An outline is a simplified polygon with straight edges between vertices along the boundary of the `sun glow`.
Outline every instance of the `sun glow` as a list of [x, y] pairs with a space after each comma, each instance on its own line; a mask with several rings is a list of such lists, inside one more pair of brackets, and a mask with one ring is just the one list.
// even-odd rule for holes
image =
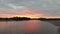
[[24, 15], [26, 16], [20, 15], [16, 15], [16, 17], [23, 17], [34, 18], [40, 18], [36, 16], [28, 16]]
[[[0, 17], [4, 18], [17, 17], [23, 17], [34, 18], [38, 18], [44, 16], [44, 14], [40, 13], [36, 13], [35, 11], [37, 10], [34, 10], [34, 9], [29, 7], [26, 7], [20, 10], [15, 10], [11, 9], [13, 10], [4, 9], [0, 9], [1, 15], [0, 13]], [[33, 9], [33, 10], [32, 10], [32, 9]]]
[[5, 18], [18, 17], [22, 17], [35, 18], [41, 18], [39, 17], [44, 18], [60, 18], [60, 16], [49, 16], [43, 13], [34, 12], [38, 10], [33, 10], [35, 9], [28, 7], [26, 7], [20, 10], [15, 10], [11, 9], [13, 10], [8, 9], [10, 10], [6, 9], [0, 9], [0, 18]]

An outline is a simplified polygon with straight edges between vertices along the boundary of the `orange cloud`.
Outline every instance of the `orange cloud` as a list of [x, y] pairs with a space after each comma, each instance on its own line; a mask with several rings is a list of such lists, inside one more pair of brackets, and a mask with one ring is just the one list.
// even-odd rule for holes
[[[21, 14], [19, 15], [24, 16], [33, 18], [36, 17], [34, 18], [43, 16], [45, 15], [41, 13], [37, 13], [34, 11], [29, 9], [29, 8], [25, 8], [21, 10], [22, 11], [17, 14]], [[32, 9], [32, 8], [31, 7], [31, 9]]]
[[[25, 9], [17, 10], [11, 10], [5, 9], [1, 9], [0, 12], [2, 12], [0, 15], [0, 17], [15, 17], [13, 16], [25, 17], [35, 18], [44, 16], [44, 14], [40, 13], [36, 13], [35, 10], [34, 10], [31, 8], [23, 8]], [[31, 9], [32, 9], [32, 10], [31, 11]], [[14, 11], [15, 11], [15, 12], [14, 13]], [[18, 13], [15, 13], [16, 12]]]
[[[13, 10], [13, 9], [2, 9], [2, 8], [0, 8], [0, 17], [5, 17], [5, 18], [8, 17], [9, 19], [10, 17], [18, 16], [18, 17], [30, 17], [30, 18], [39, 18], [39, 17], [43, 17], [43, 18], [60, 18], [60, 16], [52, 16], [52, 15], [48, 16], [46, 14], [40, 13], [39, 11], [33, 8], [30, 7], [27, 7], [20, 10]], [[37, 12], [38, 11], [38, 12]], [[39, 13], [38, 13], [39, 12]]]

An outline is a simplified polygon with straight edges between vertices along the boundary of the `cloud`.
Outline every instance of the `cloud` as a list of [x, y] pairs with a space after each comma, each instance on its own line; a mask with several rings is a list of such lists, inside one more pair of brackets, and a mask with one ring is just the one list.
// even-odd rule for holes
[[[23, 17], [21, 16], [28, 17], [33, 17], [31, 18], [36, 17], [40, 17], [45, 15], [43, 13], [39, 13], [35, 12], [32, 10], [31, 11], [32, 8], [25, 7], [24, 9], [18, 10], [11, 10], [3, 9], [5, 10], [1, 9], [0, 14], [1, 15], [3, 15], [1, 17], [9, 17], [16, 16], [20, 16]], [[6, 16], [4, 16], [4, 15], [5, 15]]]
[[12, 4], [8, 4], [8, 6], [14, 9], [21, 9], [25, 7], [23, 6], [17, 6]]
[[[0, 9], [1, 7], [0, 12], [0, 14], [21, 14], [19, 15], [24, 14], [22, 15], [27, 14], [28, 16], [28, 14], [32, 15], [30, 14], [36, 14], [40, 15], [41, 14], [45, 14], [45, 16], [60, 16], [60, 0], [0, 0]], [[28, 9], [24, 9], [27, 7], [28, 7]], [[3, 10], [1, 10], [1, 9], [2, 9]], [[22, 10], [23, 9], [25, 10]], [[26, 10], [27, 10], [27, 11], [26, 12]]]

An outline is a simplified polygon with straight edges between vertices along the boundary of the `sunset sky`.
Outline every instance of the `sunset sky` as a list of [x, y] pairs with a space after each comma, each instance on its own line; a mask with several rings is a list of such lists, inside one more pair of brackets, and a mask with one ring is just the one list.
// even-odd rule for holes
[[0, 0], [0, 17], [11, 17], [15, 16], [22, 17], [29, 17], [34, 18], [43, 17], [52, 18], [50, 17], [55, 18], [60, 18], [60, 0]]

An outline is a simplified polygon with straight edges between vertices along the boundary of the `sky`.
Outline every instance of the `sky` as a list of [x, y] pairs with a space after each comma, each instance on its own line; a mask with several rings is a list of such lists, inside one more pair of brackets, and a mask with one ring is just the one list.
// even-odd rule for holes
[[15, 16], [24, 17], [32, 17], [30, 18], [39, 17], [45, 17], [52, 18], [50, 17], [55, 18], [60, 18], [60, 0], [0, 0], [0, 17], [11, 17]]

